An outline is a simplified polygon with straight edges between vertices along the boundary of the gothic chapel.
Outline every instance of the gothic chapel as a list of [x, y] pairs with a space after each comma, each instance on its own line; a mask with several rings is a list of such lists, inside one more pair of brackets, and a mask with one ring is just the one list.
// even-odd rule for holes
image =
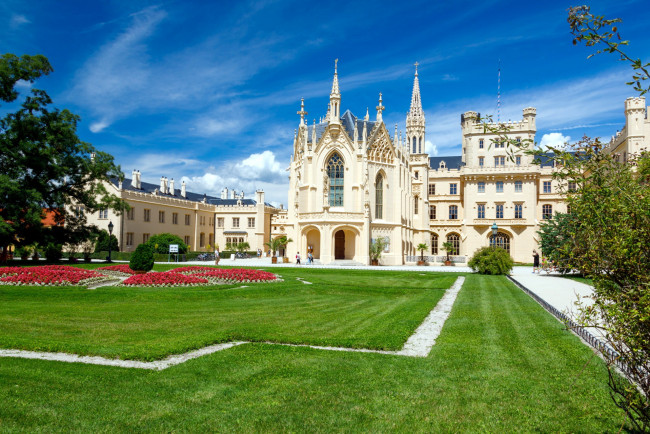
[[388, 242], [381, 259], [382, 264], [393, 265], [406, 263], [406, 255], [414, 255], [417, 243], [428, 243], [430, 235], [427, 197], [423, 195], [428, 184], [428, 156], [424, 153], [425, 133], [425, 120], [421, 102], [418, 75], [416, 67], [410, 110], [406, 120], [406, 139], [396, 132], [392, 139], [382, 117], [384, 107], [380, 93], [375, 119], [371, 120], [368, 113], [359, 119], [348, 110], [341, 115], [341, 98], [336, 64], [327, 115], [323, 121], [309, 126], [305, 120], [304, 100], [299, 111], [300, 123], [294, 142], [294, 149], [290, 167], [290, 182], [286, 215], [278, 215], [284, 233], [294, 241], [288, 245], [289, 258], [299, 252], [304, 256], [311, 250], [315, 259], [324, 264], [339, 260], [368, 264], [370, 260], [369, 248], [373, 239], [384, 237]]

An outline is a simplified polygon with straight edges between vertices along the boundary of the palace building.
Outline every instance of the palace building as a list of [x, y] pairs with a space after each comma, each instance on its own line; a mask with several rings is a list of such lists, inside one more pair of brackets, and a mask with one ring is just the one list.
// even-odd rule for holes
[[[465, 263], [478, 248], [491, 245], [503, 246], [517, 262], [529, 262], [538, 242], [539, 224], [556, 213], [567, 211], [559, 186], [553, 176], [553, 160], [534, 162], [532, 156], [521, 153], [507, 154], [505, 145], [494, 131], [506, 129], [508, 138], [518, 141], [534, 141], [536, 133], [536, 108], [523, 108], [521, 121], [485, 125], [478, 112], [468, 111], [460, 115], [461, 155], [431, 157], [425, 153], [426, 126], [416, 66], [412, 94], [404, 135], [395, 128], [392, 135], [383, 120], [384, 107], [381, 93], [372, 121], [368, 112], [360, 118], [348, 110], [342, 112], [343, 103], [336, 64], [326, 116], [318, 123], [308, 124], [303, 99], [289, 169], [288, 207], [282, 210], [264, 202], [264, 192], [258, 191], [254, 200], [224, 188], [220, 198], [188, 192], [183, 182], [178, 191], [164, 176], [159, 186], [141, 182], [138, 170], [123, 183], [116, 180], [110, 184], [112, 191], [131, 205], [131, 211], [121, 216], [110, 216], [108, 210], [90, 217], [89, 221], [103, 228], [112, 220], [122, 250], [130, 251], [156, 233], [169, 232], [178, 235], [194, 250], [199, 251], [242, 241], [248, 242], [252, 250], [266, 250], [264, 243], [278, 236], [287, 236], [293, 240], [287, 247], [290, 259], [299, 252], [304, 256], [311, 251], [317, 263], [370, 263], [370, 244], [380, 237], [388, 242], [379, 262], [387, 266], [416, 262], [420, 254], [416, 249], [419, 244], [426, 244], [425, 260], [434, 264], [443, 262], [446, 256], [442, 243], [448, 243], [453, 263]], [[610, 151], [624, 160], [650, 145], [650, 124], [644, 98], [629, 98], [625, 104], [626, 125], [610, 142]]]

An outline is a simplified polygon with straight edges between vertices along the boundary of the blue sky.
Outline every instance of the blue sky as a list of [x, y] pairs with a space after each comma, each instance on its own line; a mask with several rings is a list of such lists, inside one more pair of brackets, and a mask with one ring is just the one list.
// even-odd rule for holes
[[[224, 186], [246, 191], [248, 198], [257, 187], [266, 190], [267, 200], [286, 204], [288, 167], [301, 96], [305, 98], [309, 122], [326, 114], [335, 57], [339, 59], [339, 73], [343, 112], [348, 108], [359, 117], [377, 105], [378, 92], [383, 92], [384, 119], [392, 133], [395, 123], [403, 130], [413, 82], [413, 63], [418, 60], [420, 84], [427, 123], [427, 147], [432, 155], [460, 155], [460, 114], [467, 110], [496, 113], [497, 67], [501, 59], [501, 120], [520, 120], [522, 107], [537, 107], [538, 141], [576, 140], [583, 135], [609, 137], [624, 124], [623, 101], [636, 93], [626, 85], [632, 70], [610, 54], [587, 59], [590, 49], [573, 45], [566, 21], [567, 8], [575, 3], [503, 1], [458, 2], [424, 1], [325, 2], [253, 1], [172, 1], [156, 3], [147, 1], [40, 1], [4, 0], [0, 5], [0, 52], [47, 55], [55, 72], [34, 85], [47, 90], [58, 107], [65, 107], [82, 117], [78, 132], [80, 138], [115, 156], [128, 178], [133, 168], [141, 170], [143, 180], [157, 183], [161, 176], [188, 181], [191, 190], [217, 195]], [[592, 1], [592, 12], [623, 18], [622, 37], [632, 40], [628, 51], [635, 57], [649, 58], [650, 35], [647, 31], [648, 1]]]

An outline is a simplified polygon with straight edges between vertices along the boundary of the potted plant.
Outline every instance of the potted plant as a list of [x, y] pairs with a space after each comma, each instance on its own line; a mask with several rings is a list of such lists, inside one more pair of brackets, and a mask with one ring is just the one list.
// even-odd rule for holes
[[[293, 242], [294, 241], [286, 236], [283, 236], [279, 238], [281, 243], [280, 245], [280, 249], [283, 250], [283, 253], [286, 253], [286, 249], [287, 245], [291, 242]], [[289, 263], [289, 258], [283, 255], [283, 263]]]
[[441, 249], [446, 252], [446, 256], [445, 263], [446, 266], [450, 266], [452, 263], [451, 264], [450, 252], [454, 252], [454, 248], [453, 244], [449, 241], [443, 243]]
[[264, 243], [272, 252], [272, 256], [271, 260], [272, 264], [277, 264], [277, 259], [276, 252], [281, 248], [282, 244], [282, 238], [284, 237], [275, 237], [277, 238], [271, 240], [268, 242]]
[[416, 248], [416, 250], [420, 251], [421, 255], [420, 260], [418, 260], [417, 264], [418, 266], [422, 266], [426, 265], [425, 261], [424, 260], [424, 251], [428, 249], [428, 245], [425, 243], [420, 243]]
[[380, 237], [371, 242], [370, 248], [370, 257], [372, 266], [379, 266], [379, 260], [385, 248], [387, 243], [385, 237]]
[[152, 248], [147, 244], [140, 244], [133, 253], [129, 263], [129, 267], [137, 274], [143, 274], [149, 271], [153, 268], [154, 261], [154, 257]]

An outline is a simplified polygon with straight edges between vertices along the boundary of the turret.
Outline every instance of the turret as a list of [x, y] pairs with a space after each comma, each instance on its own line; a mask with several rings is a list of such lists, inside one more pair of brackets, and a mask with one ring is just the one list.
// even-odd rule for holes
[[532, 107], [528, 107], [523, 109], [523, 119], [525, 123], [528, 123], [529, 127], [529, 129], [534, 130], [536, 130], [536, 109]]
[[406, 120], [406, 134], [411, 153], [416, 154], [420, 154], [424, 152], [425, 132], [425, 119], [422, 107], [417, 67], [419, 63], [415, 62], [415, 73], [412, 96], [411, 105]]

